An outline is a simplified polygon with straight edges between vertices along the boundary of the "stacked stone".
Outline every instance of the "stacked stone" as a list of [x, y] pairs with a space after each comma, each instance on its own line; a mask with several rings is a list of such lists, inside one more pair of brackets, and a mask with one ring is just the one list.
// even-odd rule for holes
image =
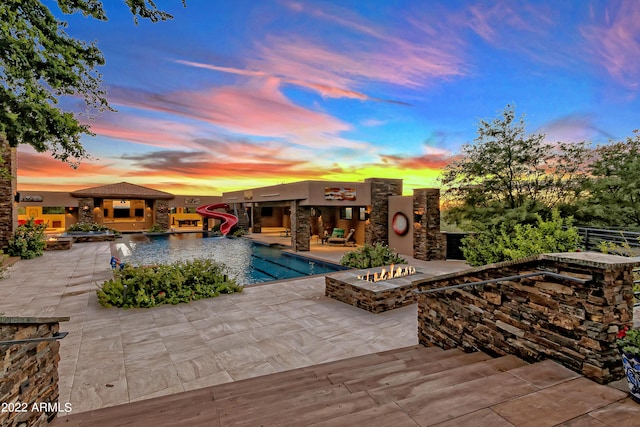
[[68, 250], [72, 248], [73, 238], [58, 238], [55, 240], [47, 240], [45, 250], [49, 251], [56, 250]]
[[370, 178], [364, 181], [370, 183], [371, 193], [371, 210], [369, 220], [366, 224], [365, 229], [365, 242], [369, 244], [382, 243], [388, 246], [389, 220], [389, 205], [388, 198], [391, 196], [398, 196], [402, 195], [402, 179], [392, 179]]
[[439, 205], [440, 189], [426, 189], [414, 189], [413, 204], [414, 211], [419, 220], [413, 230], [414, 242], [414, 258], [422, 260], [442, 260], [446, 259], [446, 240], [444, 235], [440, 230], [440, 209]]
[[629, 258], [593, 253], [571, 253], [565, 254], [543, 255], [535, 259], [491, 265], [460, 273], [443, 276], [419, 283], [419, 290], [432, 289], [541, 271], [549, 271], [576, 278], [587, 279], [586, 283], [542, 275], [420, 295], [418, 299], [418, 327], [419, 342], [424, 345], [435, 344], [444, 348], [461, 347], [467, 350], [480, 350], [495, 355], [514, 354], [526, 360], [535, 361], [550, 358], [600, 383], [607, 383], [622, 376], [622, 366], [615, 343], [616, 335], [622, 326], [631, 326], [633, 313], [633, 263]]
[[79, 222], [82, 223], [94, 223], [93, 209], [94, 209], [94, 198], [82, 198], [78, 200]]
[[[0, 402], [13, 405], [2, 408], [8, 411], [0, 413], [0, 425], [8, 427], [19, 426], [46, 426], [56, 415], [57, 411], [53, 410], [59, 398], [58, 382], [59, 341], [51, 340], [22, 344], [0, 345], [1, 358], [0, 381]], [[69, 318], [12, 318], [0, 317], [0, 341], [8, 341], [52, 337], [59, 329], [59, 321], [69, 321]], [[51, 411], [44, 410], [40, 405], [48, 402]]]
[[358, 276], [365, 276], [368, 272], [379, 271], [380, 268], [364, 270], [351, 270], [332, 274], [325, 277], [325, 295], [337, 300], [368, 311], [374, 313], [379, 313], [415, 303], [416, 299], [416, 281], [425, 277], [419, 273], [414, 275], [395, 278], [383, 281], [373, 282], [358, 278]]
[[0, 174], [0, 248], [4, 249], [8, 247], [8, 241], [12, 238], [14, 231], [17, 226], [17, 212], [15, 200], [15, 196], [17, 193], [17, 187], [16, 180], [17, 170], [16, 149], [9, 146], [6, 140], [0, 136], [0, 156], [1, 160], [0, 167], [5, 169], [9, 176], [5, 177], [7, 174]]
[[311, 211], [310, 207], [300, 205], [298, 201], [291, 201], [291, 238], [294, 244], [294, 251], [310, 251], [311, 229]]
[[155, 205], [154, 208], [156, 216], [156, 223], [164, 230], [168, 230], [170, 226], [169, 223], [169, 209], [168, 204], [166, 200], [154, 200]]
[[252, 215], [253, 219], [252, 232], [255, 233], [261, 233], [262, 227], [262, 221], [261, 210], [260, 206], [256, 205], [252, 208]]

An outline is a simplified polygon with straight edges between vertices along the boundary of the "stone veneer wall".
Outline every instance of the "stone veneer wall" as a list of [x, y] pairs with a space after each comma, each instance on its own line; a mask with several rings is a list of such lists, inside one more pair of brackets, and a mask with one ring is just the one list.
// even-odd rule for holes
[[254, 233], [261, 233], [262, 225], [261, 207], [257, 204], [253, 204], [255, 205], [252, 208], [252, 214], [253, 218], [252, 231]]
[[[83, 223], [94, 223], [94, 217], [93, 213], [94, 207], [94, 198], [80, 198], [78, 201], [78, 206], [79, 218], [78, 222]], [[86, 206], [89, 209], [85, 209]]]
[[8, 242], [12, 237], [17, 226], [17, 205], [15, 202], [15, 196], [17, 193], [16, 177], [17, 173], [17, 166], [16, 149], [9, 146], [8, 142], [0, 136], [0, 146], [2, 163], [0, 166], [6, 169], [10, 175], [9, 179], [0, 177], [0, 249], [4, 249], [8, 247]]
[[337, 300], [368, 311], [374, 313], [379, 313], [412, 304], [416, 302], [416, 281], [425, 278], [424, 274], [420, 273], [409, 276], [391, 279], [374, 283], [357, 278], [358, 275], [364, 275], [368, 272], [379, 272], [382, 267], [389, 271], [389, 266], [360, 270], [349, 270], [325, 276], [325, 295]]
[[[0, 377], [0, 402], [26, 404], [26, 412], [17, 411], [0, 413], [0, 423], [3, 427], [24, 426], [45, 426], [56, 416], [57, 410], [52, 406], [58, 403], [59, 394], [58, 383], [59, 341], [54, 340], [22, 344], [0, 345], [0, 358], [1, 362]], [[69, 317], [49, 318], [24, 318], [0, 317], [0, 341], [5, 341], [52, 337], [59, 329], [59, 321], [69, 321]], [[33, 410], [33, 404], [38, 405], [49, 402], [51, 411], [43, 411]]]
[[439, 205], [440, 189], [414, 189], [413, 204], [414, 211], [419, 217], [419, 221], [414, 222], [413, 235], [414, 240], [413, 257], [422, 260], [442, 260], [446, 259], [446, 239], [444, 234], [440, 230], [440, 209]]
[[167, 200], [153, 200], [153, 209], [155, 213], [155, 223], [159, 225], [163, 230], [167, 230], [170, 228], [169, 217], [170, 217], [169, 212], [169, 208]]
[[389, 208], [388, 197], [402, 195], [402, 179], [392, 179], [370, 178], [364, 181], [370, 183], [371, 191], [371, 210], [370, 215], [365, 227], [365, 243], [372, 244], [380, 242], [388, 245], [388, 237], [389, 231], [388, 224]]
[[495, 355], [513, 354], [529, 361], [552, 359], [600, 383], [607, 383], [622, 376], [622, 365], [615, 343], [616, 335], [623, 326], [632, 326], [633, 314], [632, 270], [635, 264], [629, 258], [595, 253], [568, 253], [543, 255], [521, 261], [496, 264], [426, 280], [417, 285], [422, 290], [499, 278], [543, 270], [573, 277], [591, 279], [585, 284], [560, 278], [541, 276], [510, 280], [418, 295], [418, 328], [419, 342], [424, 345], [435, 344], [443, 348], [462, 347], [468, 350], [480, 350]]
[[310, 251], [311, 229], [311, 208], [307, 206], [301, 206], [298, 201], [291, 201], [291, 238], [294, 251]]

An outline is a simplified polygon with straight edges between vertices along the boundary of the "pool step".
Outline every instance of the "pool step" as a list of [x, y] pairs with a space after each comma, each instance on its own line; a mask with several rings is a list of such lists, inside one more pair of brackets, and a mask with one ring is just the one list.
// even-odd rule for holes
[[[530, 365], [513, 356], [491, 358], [485, 354], [414, 346], [282, 372], [201, 389], [58, 418], [51, 426], [158, 426], [163, 425], [206, 426], [350, 426], [424, 426], [442, 423], [442, 427], [462, 425], [525, 425], [535, 419], [537, 425], [557, 425], [580, 416], [585, 423], [596, 423], [598, 414], [605, 409], [609, 421], [615, 419], [615, 405], [626, 405], [626, 393], [594, 383], [551, 361], [545, 361]], [[536, 408], [554, 406], [554, 411], [540, 411]], [[633, 410], [636, 418], [640, 416], [639, 408]]]

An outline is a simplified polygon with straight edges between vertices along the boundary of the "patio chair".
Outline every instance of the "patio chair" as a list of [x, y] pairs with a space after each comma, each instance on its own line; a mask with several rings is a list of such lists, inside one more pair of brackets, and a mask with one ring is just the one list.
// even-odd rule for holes
[[[355, 246], [355, 239], [354, 235], [355, 233], [355, 229], [351, 229], [345, 238], [344, 235], [344, 230], [342, 229], [336, 229], [342, 231], [342, 237], [329, 237], [327, 241], [328, 241], [329, 244], [341, 244], [345, 246]], [[334, 228], [334, 234], [335, 232], [336, 228], [335, 230]]]

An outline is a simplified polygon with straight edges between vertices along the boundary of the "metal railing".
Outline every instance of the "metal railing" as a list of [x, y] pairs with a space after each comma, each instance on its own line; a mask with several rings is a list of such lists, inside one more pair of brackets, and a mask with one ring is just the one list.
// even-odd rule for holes
[[618, 246], [623, 249], [640, 252], [640, 232], [620, 230], [606, 229], [583, 227], [576, 227], [580, 236], [582, 237], [585, 250], [598, 250], [600, 245], [604, 242], [607, 242]]
[[547, 277], [551, 277], [564, 280], [571, 281], [582, 284], [588, 283], [591, 279], [583, 279], [551, 272], [547, 271], [538, 271], [536, 272], [532, 272], [492, 279], [489, 279], [476, 282], [471, 282], [460, 284], [447, 286], [439, 288], [423, 290], [414, 290], [418, 294], [425, 294], [448, 290], [464, 288], [465, 287], [481, 285], [506, 281], [518, 280], [524, 278], [539, 276]]
[[27, 339], [15, 340], [0, 341], [0, 345], [5, 345], [24, 344], [40, 342], [47, 341], [52, 341], [59, 340], [65, 338], [68, 334], [68, 332], [55, 332], [51, 337], [31, 338]]

